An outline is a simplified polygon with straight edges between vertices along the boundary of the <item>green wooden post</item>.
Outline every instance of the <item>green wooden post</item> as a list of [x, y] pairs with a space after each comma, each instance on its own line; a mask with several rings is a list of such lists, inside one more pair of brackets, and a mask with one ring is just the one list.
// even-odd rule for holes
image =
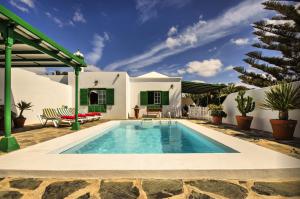
[[79, 130], [80, 128], [80, 123], [78, 121], [78, 81], [79, 73], [81, 69], [80, 67], [76, 67], [74, 68], [75, 70], [75, 121], [72, 125], [72, 130]]
[[4, 106], [4, 136], [0, 141], [0, 150], [3, 151], [8, 152], [19, 149], [20, 147], [16, 139], [11, 134], [11, 57], [12, 47], [14, 42], [13, 35], [13, 28], [8, 26], [5, 42], [5, 83], [4, 93], [5, 97]]

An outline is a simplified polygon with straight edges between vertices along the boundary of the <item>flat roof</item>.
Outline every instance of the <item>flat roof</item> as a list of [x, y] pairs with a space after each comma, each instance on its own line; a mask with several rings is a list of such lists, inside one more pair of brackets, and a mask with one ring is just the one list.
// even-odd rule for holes
[[47, 36], [35, 28], [15, 14], [0, 4], [0, 53], [0, 68], [5, 66], [5, 36], [9, 27], [13, 29], [12, 36], [14, 39], [14, 44], [12, 50], [12, 67], [68, 67], [66, 66], [75, 67], [86, 67], [86, 63], [85, 63], [83, 58], [78, 57], [74, 55], [51, 39]]

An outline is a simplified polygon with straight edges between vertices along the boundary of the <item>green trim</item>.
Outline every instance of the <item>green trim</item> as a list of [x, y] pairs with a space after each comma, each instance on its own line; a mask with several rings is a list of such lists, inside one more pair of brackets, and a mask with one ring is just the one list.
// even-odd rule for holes
[[107, 89], [106, 90], [106, 104], [109, 105], [114, 105], [114, 89], [113, 88], [109, 88]]
[[88, 97], [89, 93], [89, 90], [84, 88], [81, 88], [80, 91], [80, 105], [82, 106], [86, 106], [90, 103], [88, 102], [89, 100], [89, 95]]
[[84, 60], [74, 55], [58, 44], [52, 40], [44, 34], [32, 26], [28, 23], [12, 12], [4, 7], [5, 6], [0, 5], [0, 13], [9, 19], [9, 21], [17, 26], [19, 25], [20, 26], [28, 31], [32, 34], [39, 38], [40, 41], [44, 41], [49, 44], [55, 48], [59, 51], [63, 52], [66, 55], [71, 59], [76, 60], [79, 64], [76, 66], [85, 67], [86, 65], [84, 61]]
[[164, 105], [169, 105], [169, 91], [162, 91], [161, 94], [161, 104]]
[[140, 94], [140, 105], [144, 106], [148, 105], [148, 91], [141, 91]]
[[80, 129], [80, 125], [78, 121], [78, 111], [79, 107], [78, 102], [79, 104], [78, 95], [78, 90], [79, 84], [78, 86], [79, 82], [78, 83], [79, 79], [79, 74], [81, 70], [81, 68], [80, 67], [76, 67], [74, 68], [75, 72], [75, 121], [72, 126], [72, 130], [78, 130]]
[[[51, 62], [49, 61], [53, 62], [51, 61], [56, 61], [56, 60], [48, 58], [38, 58], [34, 59], [20, 58], [14, 58], [10, 61], [17, 62], [35, 62], [46, 61]], [[6, 60], [4, 59], [0, 59], [0, 62], [4, 62]]]

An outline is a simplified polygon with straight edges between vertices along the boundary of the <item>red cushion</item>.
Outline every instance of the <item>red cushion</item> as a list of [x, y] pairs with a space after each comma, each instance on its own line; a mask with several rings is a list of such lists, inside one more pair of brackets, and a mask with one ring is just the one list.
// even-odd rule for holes
[[75, 116], [61, 116], [62, 119], [75, 119]]
[[78, 114], [78, 117], [86, 117], [88, 115], [84, 114]]
[[95, 116], [95, 114], [91, 113], [87, 113], [84, 115], [89, 116]]
[[94, 117], [96, 115], [101, 116], [101, 113], [99, 112], [89, 112], [89, 114], [93, 114]]

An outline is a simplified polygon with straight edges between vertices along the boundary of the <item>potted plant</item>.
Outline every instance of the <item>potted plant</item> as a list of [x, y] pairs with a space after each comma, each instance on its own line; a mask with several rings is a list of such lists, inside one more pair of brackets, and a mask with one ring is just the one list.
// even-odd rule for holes
[[227, 117], [227, 115], [223, 110], [223, 106], [221, 105], [212, 104], [208, 105], [208, 107], [209, 111], [211, 111], [212, 120], [213, 124], [218, 124], [216, 125], [222, 124], [222, 119], [223, 117]]
[[252, 122], [253, 118], [252, 116], [247, 116], [247, 112], [248, 113], [252, 112], [255, 108], [255, 102], [254, 102], [252, 97], [249, 96], [245, 97], [244, 98], [245, 92], [246, 91], [239, 91], [239, 92], [235, 100], [237, 103], [238, 104], [237, 107], [239, 111], [242, 115], [238, 115], [236, 116], [237, 124], [238, 128], [244, 130], [249, 130]]
[[289, 120], [289, 113], [288, 115], [289, 110], [298, 109], [300, 108], [300, 86], [293, 86], [292, 84], [284, 83], [280, 83], [269, 90], [265, 92], [265, 99], [261, 107], [268, 110], [274, 110], [279, 111], [278, 119], [271, 119], [270, 122], [272, 126], [273, 132], [273, 137], [276, 139], [292, 139], [295, 129], [297, 122], [296, 120]]
[[134, 107], [135, 117], [137, 120], [139, 117], [139, 111], [140, 109], [138, 105], [137, 105]]
[[30, 102], [28, 103], [24, 101], [19, 102], [16, 106], [20, 111], [20, 113], [18, 117], [14, 119], [14, 123], [16, 128], [20, 128], [24, 127], [25, 122], [26, 118], [23, 116], [23, 112], [26, 110], [30, 110], [30, 109], [32, 106]]

